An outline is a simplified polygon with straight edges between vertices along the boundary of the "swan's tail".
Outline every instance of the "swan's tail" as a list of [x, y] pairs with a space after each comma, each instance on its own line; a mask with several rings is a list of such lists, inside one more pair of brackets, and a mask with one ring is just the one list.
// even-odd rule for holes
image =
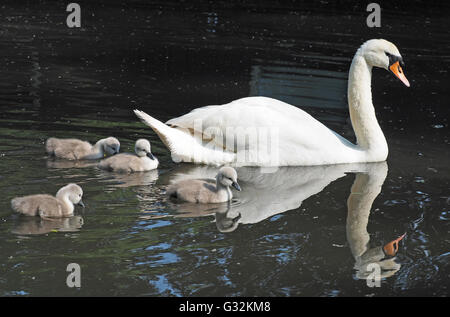
[[20, 197], [18, 197], [11, 200], [11, 206], [14, 211], [19, 212], [20, 212], [20, 207], [23, 201], [24, 200]]
[[170, 151], [171, 153], [175, 153], [179, 152], [177, 144], [177, 136], [179, 139], [180, 135], [174, 131], [176, 130], [172, 128], [142, 111], [138, 110], [134, 110], [134, 112], [139, 119], [144, 123], [153, 129], [153, 130]]
[[33, 216], [37, 215], [36, 208], [33, 208], [32, 204], [30, 204], [30, 200], [25, 197], [16, 197], [11, 200], [11, 206], [14, 211], [21, 214]]
[[210, 164], [222, 164], [230, 162], [234, 159], [234, 155], [229, 153], [217, 151], [203, 147], [192, 135], [179, 129], [173, 128], [152, 117], [143, 111], [138, 110], [134, 110], [134, 112], [141, 121], [153, 129], [154, 132], [158, 135], [161, 140], [171, 152], [172, 158], [175, 162], [190, 162]]

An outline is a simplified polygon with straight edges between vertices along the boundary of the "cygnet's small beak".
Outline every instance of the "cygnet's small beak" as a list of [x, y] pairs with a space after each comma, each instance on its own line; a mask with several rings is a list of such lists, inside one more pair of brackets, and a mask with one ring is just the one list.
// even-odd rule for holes
[[85, 208], [85, 205], [81, 199], [78, 203], [78, 205], [83, 206], [81, 207]]
[[398, 243], [405, 237], [406, 233], [404, 234], [398, 238], [386, 244], [383, 248], [384, 253], [389, 256], [395, 256], [398, 251]]
[[236, 190], [241, 191], [241, 188], [237, 182], [233, 182], [232, 185]]
[[155, 160], [155, 158], [151, 152], [147, 152], [146, 156], [147, 154], [147, 158], [148, 157], [153, 160]]

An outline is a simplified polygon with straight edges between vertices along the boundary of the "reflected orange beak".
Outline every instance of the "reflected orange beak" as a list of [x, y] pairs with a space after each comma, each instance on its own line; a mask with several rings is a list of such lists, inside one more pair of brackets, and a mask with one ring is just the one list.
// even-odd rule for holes
[[406, 233], [404, 234], [398, 238], [388, 243], [383, 247], [383, 251], [384, 251], [386, 255], [391, 256], [395, 256], [398, 251], [398, 243], [405, 237]]
[[389, 66], [390, 71], [398, 78], [408, 87], [410, 87], [410, 84], [408, 80], [405, 76], [403, 71], [399, 63], [399, 61], [398, 61]]

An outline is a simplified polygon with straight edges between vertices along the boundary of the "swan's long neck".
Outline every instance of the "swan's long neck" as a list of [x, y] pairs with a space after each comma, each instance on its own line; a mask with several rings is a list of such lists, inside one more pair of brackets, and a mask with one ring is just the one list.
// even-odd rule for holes
[[223, 191], [227, 193], [229, 199], [233, 198], [232, 197], [232, 193], [230, 187], [223, 185], [219, 180], [219, 175], [217, 175], [216, 178], [216, 187], [218, 192], [221, 191]]
[[65, 212], [64, 213], [65, 215], [69, 215], [73, 214], [74, 208], [74, 207], [73, 203], [69, 200], [69, 194], [63, 191], [58, 191], [56, 195], [56, 198], [63, 202], [66, 208]]
[[372, 102], [371, 84], [372, 70], [372, 66], [368, 65], [360, 50], [355, 54], [350, 68], [348, 86], [348, 97], [350, 117], [357, 140], [357, 145], [370, 157], [368, 161], [384, 161], [388, 153], [388, 148], [386, 140], [377, 120]]
[[95, 143], [95, 144], [92, 148], [91, 153], [87, 156], [91, 159], [95, 159], [102, 158], [104, 157], [104, 149], [103, 144], [104, 140], [99, 140], [99, 141]]

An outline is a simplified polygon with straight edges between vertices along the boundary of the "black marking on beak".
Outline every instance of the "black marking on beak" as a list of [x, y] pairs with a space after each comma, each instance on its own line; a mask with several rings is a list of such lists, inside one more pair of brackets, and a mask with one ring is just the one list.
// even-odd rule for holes
[[400, 66], [404, 67], [405, 65], [402, 57], [401, 56], [393, 55], [387, 52], [385, 52], [386, 56], [388, 56], [389, 60], [389, 67], [398, 61], [399, 61]]
[[241, 188], [237, 182], [233, 182], [232, 185], [236, 190], [241, 191]]
[[148, 157], [153, 160], [155, 160], [155, 158], [151, 152], [147, 152], [146, 156], [147, 154], [147, 158]]
[[78, 203], [78, 205], [83, 206], [81, 207], [85, 208], [85, 205], [81, 199]]

